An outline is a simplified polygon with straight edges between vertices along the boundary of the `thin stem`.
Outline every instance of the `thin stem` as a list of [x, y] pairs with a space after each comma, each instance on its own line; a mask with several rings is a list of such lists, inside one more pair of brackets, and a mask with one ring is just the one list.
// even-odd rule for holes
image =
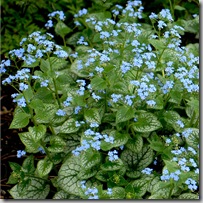
[[[55, 97], [57, 101], [59, 108], [61, 108], [60, 100], [59, 97], [57, 87], [55, 78], [53, 76], [52, 81], [53, 79], [54, 88], [55, 92], [54, 90], [55, 96]], [[49, 55], [48, 56], [49, 61], [51, 72], [52, 70], [53, 72], [52, 67], [51, 61]]]
[[170, 8], [172, 16], [173, 20], [174, 18], [174, 7], [172, 3], [172, 0], [169, 0]]

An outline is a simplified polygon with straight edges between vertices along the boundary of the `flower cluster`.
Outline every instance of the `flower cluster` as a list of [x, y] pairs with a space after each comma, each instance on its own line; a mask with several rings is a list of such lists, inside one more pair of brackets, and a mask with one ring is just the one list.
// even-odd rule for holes
[[26, 154], [27, 153], [23, 150], [18, 150], [17, 153], [17, 158], [20, 158]]
[[[87, 139], [83, 139], [80, 147], [78, 147], [71, 152], [76, 156], [78, 156], [82, 151], [86, 150], [91, 147], [96, 150], [98, 151], [100, 150], [101, 140], [102, 140], [107, 143], [114, 143], [114, 137], [110, 136], [109, 136], [106, 134], [102, 134], [98, 132], [94, 132], [94, 131], [90, 129], [86, 129], [88, 130], [84, 131], [84, 135], [85, 135]], [[92, 123], [91, 122], [90, 127], [98, 127], [98, 124], [94, 123]]]

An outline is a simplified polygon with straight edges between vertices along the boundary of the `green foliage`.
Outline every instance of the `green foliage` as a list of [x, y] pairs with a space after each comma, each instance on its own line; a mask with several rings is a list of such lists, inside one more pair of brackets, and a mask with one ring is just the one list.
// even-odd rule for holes
[[[171, 10], [155, 10], [157, 17], [149, 16], [152, 11], [149, 4], [144, 14], [140, 2], [106, 1], [93, 0], [89, 3], [80, 0], [64, 1], [59, 2], [49, 2], [45, 8], [46, 0], [40, 8], [34, 1], [21, 1], [20, 7], [27, 9], [32, 5], [34, 9], [32, 19], [38, 16], [42, 23], [46, 23], [39, 15], [42, 8], [48, 11], [62, 8], [66, 9], [66, 19], [52, 13], [50, 17], [54, 26], [49, 28], [56, 36], [54, 41], [52, 35], [40, 32], [28, 33], [28, 37], [21, 42], [20, 46], [24, 51], [21, 56], [19, 52], [11, 51], [8, 55], [10, 61], [2, 61], [1, 68], [1, 73], [5, 79], [1, 83], [12, 85], [19, 93], [11, 96], [17, 104], [10, 128], [15, 129], [22, 128], [23, 132], [18, 134], [25, 147], [26, 155], [19, 152], [18, 157], [26, 156], [22, 165], [10, 161], [10, 166], [13, 171], [8, 180], [8, 184], [15, 184], [9, 192], [14, 199], [44, 199], [48, 198], [57, 199], [197, 199], [199, 192], [199, 96], [199, 70], [198, 43], [193, 41], [182, 45], [181, 36], [188, 33], [198, 35], [198, 16], [192, 18], [193, 11], [186, 12], [190, 2], [162, 1], [160, 5]], [[12, 67], [12, 71], [4, 70], [5, 66], [8, 69]], [[6, 45], [2, 51], [8, 52]], [[155, 5], [161, 2], [156, 0]], [[195, 1], [190, 4], [194, 7]], [[30, 4], [27, 8], [24, 3]], [[13, 66], [17, 68], [16, 72]]]

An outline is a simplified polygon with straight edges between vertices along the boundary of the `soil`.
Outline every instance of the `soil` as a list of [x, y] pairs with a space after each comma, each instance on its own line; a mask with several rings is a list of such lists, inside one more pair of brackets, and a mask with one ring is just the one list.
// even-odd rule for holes
[[20, 129], [9, 129], [9, 127], [12, 121], [13, 117], [13, 111], [15, 108], [15, 103], [12, 102], [12, 98], [9, 96], [14, 93], [15, 93], [15, 91], [12, 87], [8, 86], [2, 86], [1, 89], [1, 109], [0, 113], [1, 119], [1, 145], [0, 149], [1, 157], [1, 194], [0, 199], [13, 199], [7, 190], [12, 189], [13, 185], [6, 184], [10, 175], [12, 171], [9, 165], [9, 162], [15, 162], [21, 164], [22, 164], [22, 159], [17, 158], [17, 150], [22, 149], [24, 149], [24, 146], [20, 140], [19, 135], [18, 137], [18, 132], [20, 132]]

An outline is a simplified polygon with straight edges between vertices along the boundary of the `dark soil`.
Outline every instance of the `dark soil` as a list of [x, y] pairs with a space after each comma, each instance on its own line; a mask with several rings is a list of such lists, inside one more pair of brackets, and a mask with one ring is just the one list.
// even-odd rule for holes
[[1, 194], [0, 198], [3, 199], [13, 199], [7, 190], [12, 189], [13, 185], [6, 184], [10, 175], [12, 171], [9, 165], [9, 162], [15, 162], [20, 164], [22, 163], [22, 159], [17, 158], [17, 150], [24, 149], [24, 146], [20, 140], [18, 134], [21, 130], [19, 129], [9, 129], [9, 127], [12, 121], [13, 117], [13, 111], [15, 108], [15, 103], [12, 102], [11, 94], [15, 93], [15, 91], [12, 87], [8, 86], [2, 86], [1, 89], [1, 109], [0, 113], [1, 119], [1, 146], [0, 150], [1, 154]]

